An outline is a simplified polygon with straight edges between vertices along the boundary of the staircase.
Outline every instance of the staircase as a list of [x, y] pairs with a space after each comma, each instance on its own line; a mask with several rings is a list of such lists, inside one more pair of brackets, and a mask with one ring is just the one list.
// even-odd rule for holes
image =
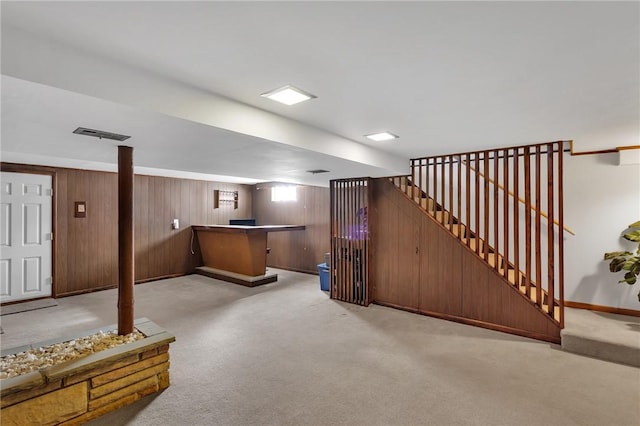
[[564, 325], [564, 232], [572, 233], [563, 223], [563, 155], [569, 142], [561, 141], [541, 144], [411, 159], [411, 174], [386, 178], [352, 178], [331, 180], [331, 298], [361, 305], [376, 304], [556, 343], [560, 343], [560, 333]]
[[559, 301], [555, 300], [553, 311], [553, 315], [550, 315], [549, 303], [549, 296], [546, 290], [527, 278], [524, 272], [516, 270], [514, 265], [510, 262], [506, 262], [503, 256], [481, 238], [473, 233], [470, 229], [457, 218], [414, 185], [412, 185], [411, 176], [397, 176], [387, 178], [410, 199], [414, 201], [421, 209], [454, 236], [465, 246], [484, 261], [510, 284], [519, 290], [521, 294], [527, 298], [534, 304], [540, 307], [541, 311], [550, 316], [560, 324], [561, 318], [561, 306]]

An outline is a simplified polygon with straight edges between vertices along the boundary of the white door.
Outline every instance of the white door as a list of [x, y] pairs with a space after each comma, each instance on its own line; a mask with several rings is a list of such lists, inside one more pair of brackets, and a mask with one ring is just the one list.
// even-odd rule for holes
[[0, 176], [0, 299], [1, 303], [50, 296], [52, 295], [52, 177], [44, 175], [2, 172]]

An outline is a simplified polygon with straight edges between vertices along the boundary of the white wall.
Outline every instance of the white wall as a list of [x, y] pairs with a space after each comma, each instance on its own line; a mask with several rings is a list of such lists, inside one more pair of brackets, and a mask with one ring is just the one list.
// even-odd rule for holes
[[565, 224], [576, 232], [575, 236], [565, 235], [565, 300], [612, 307], [640, 310], [640, 303], [637, 298], [640, 287], [639, 282], [632, 286], [617, 283], [623, 274], [611, 274], [608, 269], [608, 262], [603, 260], [603, 254], [607, 252], [634, 248], [633, 244], [619, 237], [628, 225], [640, 219], [640, 165], [618, 165], [618, 153], [578, 156], [565, 156], [565, 186], [564, 190]]

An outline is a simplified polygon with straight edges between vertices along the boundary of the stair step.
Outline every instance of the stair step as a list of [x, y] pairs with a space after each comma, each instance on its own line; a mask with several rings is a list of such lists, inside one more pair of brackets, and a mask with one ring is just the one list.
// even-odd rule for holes
[[[503, 259], [501, 255], [497, 255], [494, 253], [489, 253], [488, 252], [486, 261], [491, 267], [495, 267], [497, 262], [499, 269], [502, 269], [502, 261]], [[481, 252], [480, 256], [484, 258], [484, 252]]]
[[436, 211], [432, 213], [432, 215], [438, 222], [443, 223], [443, 215], [444, 217], [444, 223], [448, 223], [449, 221], [450, 215], [448, 211]]
[[414, 197], [414, 201], [423, 209], [425, 210], [429, 210], [430, 209], [432, 204], [433, 204], [433, 200], [431, 199], [416, 197]]
[[450, 225], [448, 223], [444, 225], [446, 226], [445, 227], [453, 233], [456, 237], [460, 234], [463, 236], [466, 235], [466, 226], [464, 225], [460, 225], [456, 224]]
[[[484, 247], [484, 242], [482, 239], [474, 238], [470, 238], [469, 246], [474, 253], [476, 250], [477, 245], [479, 245], [479, 250], [482, 251]], [[462, 242], [466, 245], [467, 243], [467, 238], [462, 238]]]

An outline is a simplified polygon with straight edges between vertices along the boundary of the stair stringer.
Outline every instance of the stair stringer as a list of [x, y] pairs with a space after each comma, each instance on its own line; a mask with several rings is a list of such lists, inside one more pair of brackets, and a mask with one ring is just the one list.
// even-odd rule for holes
[[430, 215], [386, 178], [372, 180], [372, 208], [375, 219], [370, 222], [371, 254], [370, 278], [373, 289], [373, 302], [380, 304], [427, 315], [556, 343], [560, 343], [560, 326], [488, 264], [462, 243]]

